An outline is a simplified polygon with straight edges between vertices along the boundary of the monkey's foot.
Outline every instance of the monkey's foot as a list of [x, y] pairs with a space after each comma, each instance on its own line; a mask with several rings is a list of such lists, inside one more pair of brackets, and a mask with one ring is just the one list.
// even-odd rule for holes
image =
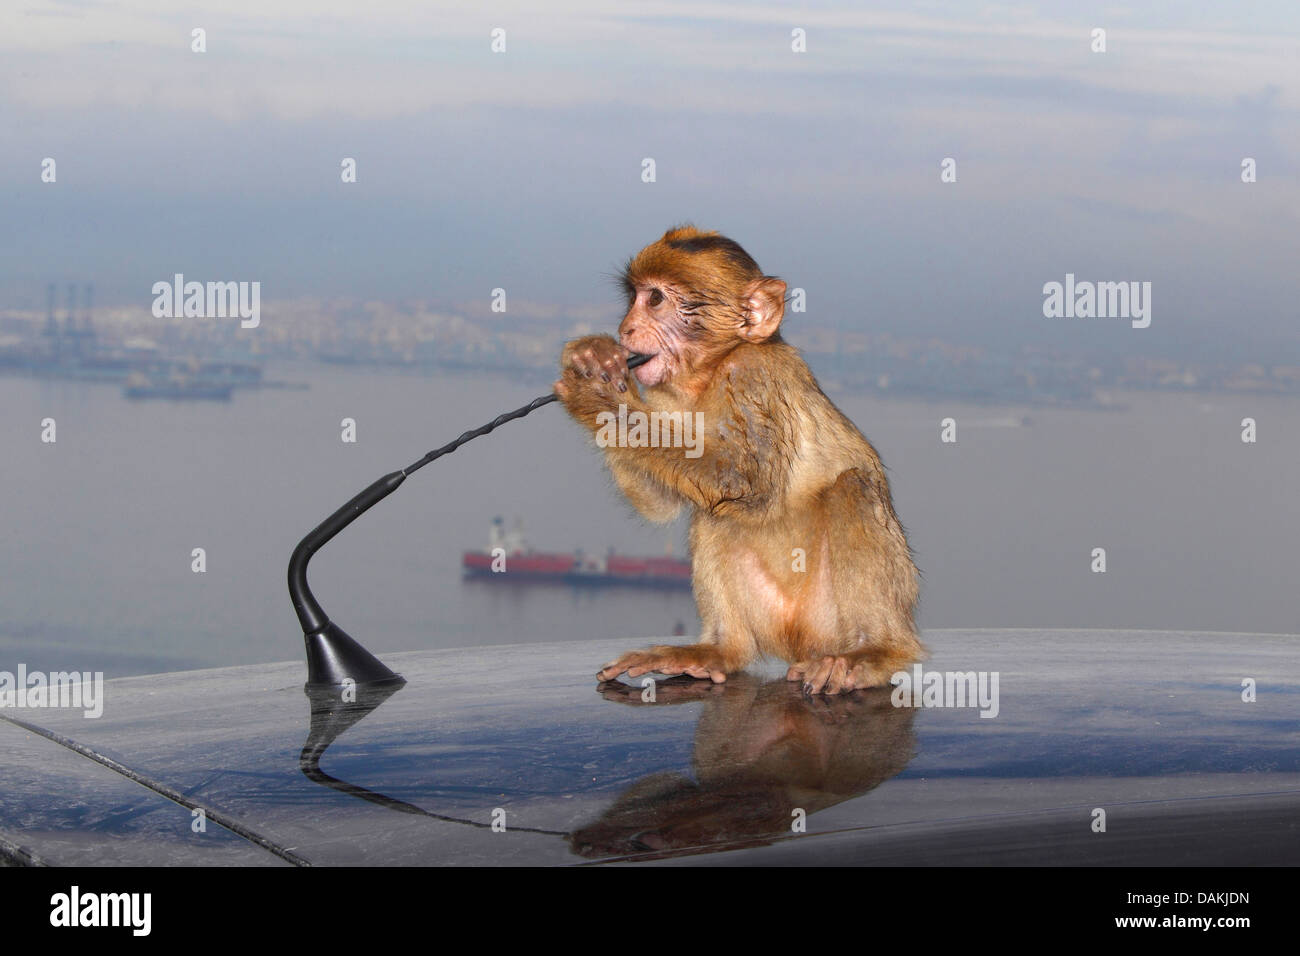
[[792, 664], [785, 678], [790, 681], [803, 681], [803, 691], [807, 694], [838, 694], [869, 687], [886, 686], [889, 682], [890, 676], [905, 664], [893, 659], [886, 660], [877, 652], [870, 651], [859, 653], [822, 657]]
[[650, 672], [657, 672], [672, 676], [684, 674], [697, 679], [707, 679], [715, 683], [725, 683], [727, 666], [723, 657], [716, 647], [709, 645], [676, 646], [660, 645], [643, 650], [628, 652], [602, 667], [597, 675], [599, 680], [612, 680], [625, 671], [631, 679]]

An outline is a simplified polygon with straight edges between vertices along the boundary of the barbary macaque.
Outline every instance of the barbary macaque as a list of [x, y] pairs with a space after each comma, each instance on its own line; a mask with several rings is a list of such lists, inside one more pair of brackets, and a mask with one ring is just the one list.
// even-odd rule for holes
[[[787, 678], [811, 694], [835, 694], [887, 684], [891, 674], [926, 656], [913, 620], [919, 585], [911, 551], [895, 512], [882, 462], [866, 437], [828, 400], [798, 352], [780, 338], [787, 284], [764, 273], [739, 244], [723, 236], [687, 225], [672, 229], [630, 260], [621, 276], [629, 305], [616, 339], [605, 334], [584, 337], [565, 344], [555, 391], [572, 416], [596, 436], [617, 485], [641, 515], [654, 522], [670, 522], [684, 505], [691, 508], [690, 541], [693, 586], [702, 627], [699, 644], [655, 647], [626, 653], [597, 672], [600, 680], [657, 672], [722, 682], [762, 654], [790, 662]], [[673, 440], [672, 427], [661, 428], [652, 441], [611, 441], [612, 421], [639, 417], [703, 423], [689, 450]], [[652, 360], [628, 373], [630, 353], [652, 355]]]

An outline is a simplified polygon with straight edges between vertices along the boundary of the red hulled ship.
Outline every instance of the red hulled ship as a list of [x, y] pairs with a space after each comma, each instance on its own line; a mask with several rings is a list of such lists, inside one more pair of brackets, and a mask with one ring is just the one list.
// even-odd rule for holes
[[493, 520], [489, 536], [489, 548], [485, 551], [467, 551], [463, 553], [462, 567], [465, 577], [486, 578], [506, 582], [531, 582], [548, 581], [585, 585], [626, 585], [644, 587], [689, 589], [691, 581], [690, 561], [675, 556], [639, 557], [618, 554], [611, 549], [604, 558], [592, 558], [579, 550], [571, 553], [538, 552], [528, 546], [518, 522], [512, 531], [506, 532], [502, 518], [498, 517]]

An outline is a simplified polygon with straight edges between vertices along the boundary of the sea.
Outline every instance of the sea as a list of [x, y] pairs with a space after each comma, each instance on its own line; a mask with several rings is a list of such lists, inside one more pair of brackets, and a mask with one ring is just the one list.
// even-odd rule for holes
[[[101, 670], [109, 677], [300, 658], [303, 638], [286, 590], [286, 562], [299, 538], [371, 481], [550, 389], [545, 380], [466, 372], [411, 372], [288, 362], [268, 365], [265, 376], [308, 388], [239, 390], [229, 402], [129, 401], [118, 386], [0, 376], [0, 669]], [[1300, 398], [1157, 391], [1122, 393], [1111, 411], [928, 402], [840, 392], [827, 382], [827, 392], [872, 441], [887, 465], [895, 503], [922, 572], [921, 628], [976, 627], [1172, 629], [1300, 634]], [[461, 552], [486, 547], [491, 520], [518, 521], [536, 550], [646, 555], [685, 554], [685, 523], [654, 527], [635, 514], [611, 484], [596, 449], [559, 407], [549, 405], [429, 465], [320, 551], [311, 563], [311, 587], [332, 619], [375, 652], [618, 638], [633, 644], [699, 628], [691, 593], [461, 579]], [[46, 418], [55, 422], [55, 442], [41, 441]], [[1255, 441], [1242, 441], [1244, 418], [1255, 423]], [[347, 419], [355, 423], [355, 441], [343, 441]]]

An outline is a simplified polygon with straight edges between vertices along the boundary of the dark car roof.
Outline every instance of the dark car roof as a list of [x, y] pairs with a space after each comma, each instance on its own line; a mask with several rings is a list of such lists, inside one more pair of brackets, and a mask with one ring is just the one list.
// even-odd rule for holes
[[[1300, 639], [1291, 636], [1137, 631], [1007, 630], [927, 631], [928, 672], [998, 672], [998, 714], [988, 718], [972, 707], [897, 707], [888, 688], [837, 698], [807, 698], [772, 665], [717, 686], [695, 681], [658, 685], [655, 703], [644, 703], [640, 686], [596, 687], [596, 668], [637, 641], [588, 642], [381, 655], [408, 683], [354, 703], [304, 693], [301, 661], [109, 680], [101, 718], [70, 710], [0, 709], [6, 780], [0, 799], [0, 854], [12, 861], [64, 864], [557, 864], [627, 860], [705, 863], [1117, 863], [1300, 863]], [[1254, 681], [1257, 700], [1243, 701], [1243, 679]], [[196, 809], [206, 815], [206, 832], [195, 832]]]

